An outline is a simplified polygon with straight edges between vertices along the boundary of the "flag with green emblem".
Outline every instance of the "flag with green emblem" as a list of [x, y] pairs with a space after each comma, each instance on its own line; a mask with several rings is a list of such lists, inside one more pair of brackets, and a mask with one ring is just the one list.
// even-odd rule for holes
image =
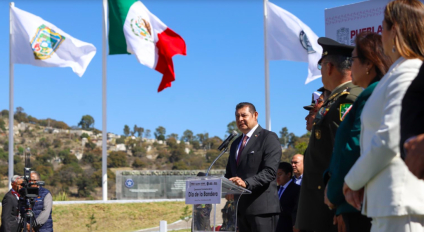
[[135, 0], [108, 0], [109, 8], [109, 49], [110, 55], [119, 54], [133, 54], [141, 64], [145, 65], [163, 74], [162, 80], [157, 91], [159, 92], [166, 88], [171, 86], [171, 82], [175, 81], [175, 76], [172, 57], [177, 54], [186, 55], [186, 45], [184, 40], [180, 36], [170, 29], [158, 18], [147, 9], [141, 1]]

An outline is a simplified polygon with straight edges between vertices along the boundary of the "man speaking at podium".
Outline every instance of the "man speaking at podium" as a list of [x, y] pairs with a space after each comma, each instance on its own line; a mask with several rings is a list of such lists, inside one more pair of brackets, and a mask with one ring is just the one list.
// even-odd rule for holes
[[276, 134], [262, 128], [257, 122], [258, 114], [253, 104], [245, 102], [237, 104], [235, 112], [237, 127], [244, 134], [238, 137], [232, 144], [230, 150], [230, 154], [227, 165], [225, 177], [237, 185], [252, 191], [253, 194], [241, 195], [238, 205], [237, 219], [239, 232], [274, 232], [277, 226], [280, 209], [276, 180], [276, 175], [282, 152], [280, 143]]

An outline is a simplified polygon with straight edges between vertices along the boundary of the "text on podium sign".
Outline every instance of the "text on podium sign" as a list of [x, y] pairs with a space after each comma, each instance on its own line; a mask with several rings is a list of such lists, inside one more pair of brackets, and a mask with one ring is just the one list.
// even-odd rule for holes
[[220, 178], [208, 178], [210, 179], [198, 180], [200, 179], [190, 180], [186, 180], [186, 197], [185, 204], [221, 204], [221, 190], [222, 184]]

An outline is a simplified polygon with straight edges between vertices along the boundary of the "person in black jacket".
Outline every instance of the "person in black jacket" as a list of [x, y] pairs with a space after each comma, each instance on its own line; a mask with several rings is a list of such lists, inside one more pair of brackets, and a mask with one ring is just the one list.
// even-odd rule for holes
[[1, 221], [0, 232], [13, 232], [17, 230], [19, 221], [18, 220], [18, 204], [19, 194], [18, 192], [21, 187], [23, 180], [21, 176], [17, 175], [13, 176], [11, 180], [12, 184], [12, 188], [4, 197], [2, 201], [2, 210]]
[[278, 167], [277, 176], [278, 192], [280, 203], [280, 212], [279, 219], [276, 232], [288, 232], [299, 231], [294, 228], [296, 218], [298, 201], [300, 192], [300, 186], [295, 183], [292, 177], [293, 175], [293, 168], [290, 163], [285, 162], [281, 162]]
[[233, 141], [231, 146], [226, 171], [225, 177], [237, 185], [252, 191], [251, 194], [240, 196], [237, 211], [237, 219], [238, 227], [240, 232], [270, 232], [275, 231], [280, 211], [276, 180], [276, 175], [282, 152], [278, 137], [274, 132], [262, 129], [257, 122], [258, 114], [253, 104], [244, 102], [238, 104], [235, 112], [237, 127], [243, 134]]

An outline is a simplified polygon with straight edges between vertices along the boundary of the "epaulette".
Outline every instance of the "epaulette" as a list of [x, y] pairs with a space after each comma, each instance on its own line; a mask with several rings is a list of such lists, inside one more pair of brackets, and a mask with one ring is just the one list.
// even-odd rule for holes
[[342, 92], [340, 95], [340, 96], [345, 95], [347, 95], [351, 93], [349, 92], [345, 91], [347, 92]]

